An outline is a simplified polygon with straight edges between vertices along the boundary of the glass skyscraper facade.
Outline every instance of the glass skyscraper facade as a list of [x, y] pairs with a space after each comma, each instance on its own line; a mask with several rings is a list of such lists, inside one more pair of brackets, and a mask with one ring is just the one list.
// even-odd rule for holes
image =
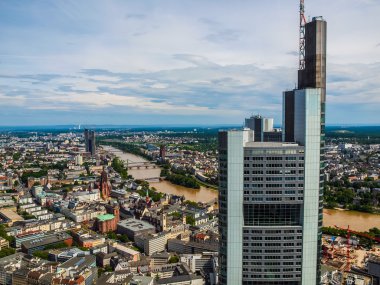
[[84, 130], [85, 146], [86, 152], [90, 152], [93, 157], [96, 153], [96, 148], [95, 135], [95, 131], [90, 130], [86, 129]]
[[[283, 142], [268, 142], [256, 141], [254, 131], [247, 129], [241, 130], [223, 131], [219, 133], [219, 163], [220, 171], [219, 204], [220, 210], [219, 221], [220, 243], [220, 284], [269, 285], [279, 284], [286, 285], [313, 285], [320, 284], [320, 263], [324, 158], [323, 154], [324, 144], [325, 72], [325, 55], [312, 57], [310, 52], [325, 53], [325, 47], [312, 49], [311, 44], [325, 45], [325, 41], [318, 38], [326, 36], [326, 24], [321, 18], [314, 18], [306, 30], [306, 50], [305, 71], [299, 88], [283, 93]], [[319, 77], [317, 81], [310, 80], [314, 76]], [[313, 58], [321, 61], [312, 64]]]

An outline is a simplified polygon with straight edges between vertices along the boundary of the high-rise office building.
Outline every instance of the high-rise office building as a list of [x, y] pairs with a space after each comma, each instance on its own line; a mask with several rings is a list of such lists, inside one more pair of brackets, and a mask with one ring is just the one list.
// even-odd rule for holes
[[166, 149], [165, 145], [160, 145], [159, 157], [161, 161], [165, 161], [166, 157]]
[[[284, 142], [265, 142], [259, 141], [250, 129], [219, 132], [219, 156], [220, 178], [219, 194], [220, 270], [220, 284], [269, 285], [275, 284], [290, 285], [313, 285], [320, 284], [319, 264], [321, 243], [323, 168], [325, 86], [325, 46], [326, 24], [321, 18], [313, 18], [312, 22], [306, 24], [305, 47], [305, 69], [300, 71], [299, 88], [283, 94]], [[311, 46], [323, 44], [322, 49]], [[314, 75], [316, 80], [311, 80]]]
[[94, 156], [96, 152], [95, 132], [96, 131], [85, 129], [84, 131], [85, 142], [85, 146], [86, 152], [90, 152], [92, 156]]
[[255, 141], [264, 141], [264, 132], [272, 132], [273, 130], [273, 118], [267, 118], [263, 117], [260, 115], [255, 115], [245, 119], [245, 127], [254, 130], [254, 135]]
[[254, 140], [263, 142], [270, 141], [282, 141], [282, 133], [280, 129], [275, 129], [273, 126], [274, 122], [274, 118], [267, 118], [260, 116], [262, 115], [257, 115], [245, 119], [245, 127], [250, 129], [254, 131]]
[[[298, 71], [298, 89], [313, 88], [321, 88], [321, 134], [324, 135], [325, 127], [325, 113], [326, 91], [326, 50], [327, 28], [327, 24], [322, 17], [314, 17], [311, 22], [305, 24], [305, 68]], [[294, 141], [294, 90], [283, 92], [283, 140], [289, 142]]]
[[[320, 156], [320, 172], [323, 176], [325, 159], [324, 155], [325, 143], [325, 115], [326, 93], [326, 58], [327, 24], [325, 20], [321, 17], [313, 17], [311, 21], [305, 24], [305, 37], [304, 39], [305, 47], [304, 68], [298, 71], [298, 89], [291, 91], [287, 91], [283, 93], [283, 99], [284, 103], [283, 108], [283, 126], [284, 132], [283, 136], [284, 140], [290, 142], [295, 141], [303, 143], [301, 131], [307, 133], [308, 129], [304, 130], [304, 125], [298, 125], [297, 115], [303, 109], [299, 107], [308, 102], [300, 102], [299, 94], [299, 90], [308, 90], [309, 94], [313, 90], [320, 90]], [[320, 190], [319, 197], [319, 211], [318, 230], [320, 235], [322, 223], [323, 211], [322, 205], [323, 197], [322, 189]], [[321, 239], [318, 239], [317, 252], [321, 252]], [[317, 275], [320, 271], [320, 263], [318, 262]], [[323, 178], [321, 175], [321, 186], [323, 183]]]

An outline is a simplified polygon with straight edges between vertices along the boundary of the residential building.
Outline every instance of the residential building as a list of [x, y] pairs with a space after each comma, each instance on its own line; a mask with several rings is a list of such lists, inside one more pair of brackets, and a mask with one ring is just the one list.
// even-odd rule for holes
[[156, 282], [157, 285], [204, 285], [205, 283], [202, 277], [196, 275], [190, 274], [188, 275], [182, 275], [170, 277], [171, 278], [158, 279]]
[[130, 260], [135, 261], [139, 261], [140, 259], [140, 252], [137, 251], [122, 244], [117, 242], [112, 242], [114, 243], [110, 243], [109, 246], [110, 252], [114, 252], [114, 251], [123, 256], [128, 258]]
[[0, 250], [4, 249], [5, 248], [9, 248], [9, 241], [1, 237], [0, 238]]
[[144, 250], [144, 253], [149, 256], [153, 254], [154, 253], [161, 252], [165, 250], [166, 250], [168, 235], [164, 233], [159, 233], [157, 234], [143, 234], [135, 236], [135, 242], [138, 247]]
[[217, 241], [205, 241], [201, 242], [191, 241], [176, 239], [169, 239], [168, 242], [168, 251], [171, 252], [175, 252], [179, 254], [199, 254], [205, 252], [217, 252], [219, 248], [219, 245]]
[[378, 283], [376, 284], [380, 284], [380, 256], [374, 255], [370, 255], [368, 261], [368, 274], [369, 274], [377, 278]]
[[180, 256], [180, 261], [186, 264], [190, 269], [193, 273], [202, 271], [207, 272], [208, 272], [212, 271], [213, 267], [212, 261], [213, 261], [214, 256], [215, 256], [219, 255], [215, 252], [204, 252], [201, 254], [184, 254]]
[[25, 220], [14, 211], [6, 208], [3, 209], [0, 209], [0, 215], [1, 219], [2, 219], [10, 226], [14, 225], [12, 224], [18, 221], [22, 221]]
[[[83, 257], [74, 257], [65, 262], [57, 266], [57, 273], [61, 274], [65, 278], [74, 278], [79, 275], [83, 276], [85, 285], [96, 284], [97, 278], [96, 257], [92, 255], [88, 255]], [[66, 284], [71, 284], [69, 283], [63, 283]]]
[[87, 248], [93, 248], [101, 245], [105, 243], [105, 239], [103, 236], [99, 235], [94, 232], [87, 230], [75, 230], [71, 232], [74, 239], [80, 246]]

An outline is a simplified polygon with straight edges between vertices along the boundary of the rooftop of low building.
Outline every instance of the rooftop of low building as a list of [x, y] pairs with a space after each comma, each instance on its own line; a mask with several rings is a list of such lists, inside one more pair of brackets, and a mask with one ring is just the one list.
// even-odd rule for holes
[[116, 217], [112, 214], [105, 214], [97, 216], [97, 219], [101, 221], [105, 221], [114, 219]]

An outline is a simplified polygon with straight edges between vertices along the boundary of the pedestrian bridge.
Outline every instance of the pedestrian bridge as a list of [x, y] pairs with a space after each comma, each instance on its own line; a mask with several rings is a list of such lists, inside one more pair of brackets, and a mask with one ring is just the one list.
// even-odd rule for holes
[[150, 178], [145, 178], [142, 180], [149, 182], [159, 182], [161, 178], [159, 177], [148, 177]]
[[135, 169], [139, 169], [143, 168], [148, 169], [154, 169], [159, 167], [155, 164], [150, 162], [128, 162], [127, 166], [128, 170]]

